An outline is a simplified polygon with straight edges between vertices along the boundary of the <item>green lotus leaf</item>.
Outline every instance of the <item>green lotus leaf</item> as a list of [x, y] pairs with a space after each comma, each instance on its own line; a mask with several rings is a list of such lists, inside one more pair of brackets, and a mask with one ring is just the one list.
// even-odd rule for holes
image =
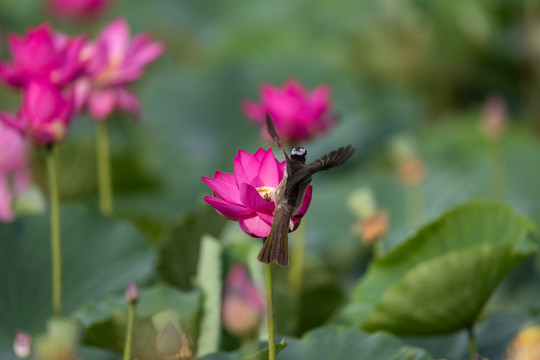
[[[140, 359], [160, 359], [156, 347], [156, 340], [158, 332], [152, 320], [152, 316], [159, 313], [166, 323], [167, 317], [180, 320], [182, 330], [190, 342], [189, 346], [192, 350], [197, 328], [196, 324], [200, 308], [201, 294], [198, 288], [187, 292], [176, 289], [166, 284], [158, 284], [140, 291], [140, 299], [137, 305], [134, 329], [132, 354]], [[82, 322], [87, 328], [83, 344], [110, 350], [119, 354], [123, 353], [127, 321], [127, 304], [123, 296], [114, 296], [95, 302], [85, 304], [81, 309], [74, 313], [74, 317]]]
[[[155, 265], [156, 253], [138, 230], [128, 223], [105, 217], [94, 211], [73, 205], [63, 206], [61, 210], [63, 275], [62, 282], [62, 302], [64, 315], [70, 315], [85, 302], [100, 299], [111, 294], [122, 293], [131, 281], [142, 283], [148, 281]], [[47, 319], [52, 316], [51, 293], [51, 261], [49, 217], [45, 214], [33, 216], [22, 216], [10, 224], [0, 224], [0, 359], [15, 359], [12, 349], [13, 334], [15, 330], [20, 329], [36, 335], [44, 332]]]
[[[201, 360], [263, 360], [267, 360], [269, 357], [268, 342], [260, 342], [257, 344], [253, 344], [253, 347], [258, 351], [249, 355], [250, 349], [249, 351], [250, 346], [246, 344], [246, 347], [233, 352], [223, 352], [212, 354], [207, 355], [201, 358]], [[283, 340], [276, 344], [276, 354], [281, 352], [285, 348], [287, 347], [287, 343]]]
[[433, 360], [425, 350], [409, 346], [405, 346], [402, 342], [391, 335], [386, 333], [367, 334], [354, 329], [336, 326], [326, 326], [306, 333], [301, 340], [287, 339], [288, 345], [279, 355], [279, 360], [354, 360], [359, 359], [382, 360]]
[[420, 335], [449, 333], [472, 326], [490, 295], [508, 271], [523, 261], [537, 249], [537, 245], [531, 241], [528, 235], [533, 229], [533, 225], [509, 206], [504, 204], [476, 201], [456, 208], [422, 229], [390, 253], [374, 262], [366, 274], [353, 291], [352, 304], [345, 309], [344, 314], [349, 321], [369, 331], [384, 330], [403, 335]]

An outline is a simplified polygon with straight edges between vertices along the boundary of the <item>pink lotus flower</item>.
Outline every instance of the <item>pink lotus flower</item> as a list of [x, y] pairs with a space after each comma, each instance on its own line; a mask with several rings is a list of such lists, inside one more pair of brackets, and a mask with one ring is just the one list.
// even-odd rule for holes
[[72, 119], [73, 112], [72, 99], [72, 95], [64, 96], [58, 87], [45, 80], [33, 80], [27, 86], [24, 91], [23, 98], [23, 103], [16, 117], [5, 113], [0, 113], [0, 120], [29, 137], [37, 145], [51, 145], [62, 141], [66, 136], [68, 126]]
[[108, 6], [111, 0], [49, 0], [49, 7], [53, 12], [61, 17], [75, 20], [93, 17], [103, 12]]
[[265, 303], [260, 292], [250, 279], [246, 268], [239, 264], [234, 264], [229, 270], [226, 281], [222, 309], [222, 317], [225, 328], [231, 333], [240, 337], [248, 336], [254, 333], [258, 328], [263, 318], [265, 311]]
[[13, 197], [24, 191], [28, 187], [30, 178], [27, 166], [27, 151], [25, 141], [18, 132], [0, 123], [0, 221], [12, 221], [14, 217], [12, 206]]
[[[274, 204], [273, 197], [277, 187], [284, 175], [285, 161], [279, 162], [274, 156], [272, 150], [259, 149], [254, 155], [240, 149], [234, 160], [234, 174], [220, 172], [216, 172], [214, 178], [202, 177], [203, 181], [213, 190], [215, 196], [207, 196], [203, 199], [214, 207], [220, 214], [229, 219], [238, 221], [241, 229], [250, 236], [258, 238], [268, 237], [273, 219]], [[310, 205], [313, 187], [309, 186], [305, 194], [300, 210], [290, 219], [296, 227]]]
[[34, 78], [44, 78], [51, 82], [60, 86], [64, 86], [68, 84], [81, 74], [84, 69], [84, 59], [80, 53], [86, 41], [83, 37], [70, 38], [60, 33], [53, 32], [48, 25], [42, 25], [37, 28], [29, 30], [24, 38], [14, 35], [9, 35], [9, 43], [13, 62], [0, 62], [0, 79], [11, 86], [18, 87], [23, 87]]
[[87, 68], [89, 75], [78, 83], [77, 88], [78, 103], [82, 105], [86, 104], [93, 117], [98, 120], [104, 120], [117, 107], [138, 116], [140, 109], [138, 99], [126, 89], [127, 84], [139, 78], [143, 73], [144, 67], [160, 55], [164, 49], [164, 44], [157, 42], [151, 42], [149, 34], [140, 34], [131, 39], [129, 27], [125, 19], [117, 19], [110, 24], [101, 34], [96, 41], [85, 49], [85, 55], [89, 56], [90, 60]]
[[329, 99], [330, 89], [325, 86], [319, 86], [311, 93], [305, 90], [301, 84], [294, 80], [290, 80], [285, 83], [284, 88], [280, 89], [265, 83], [261, 88], [261, 105], [246, 100], [242, 105], [245, 115], [261, 126], [261, 133], [264, 138], [269, 139], [265, 125], [265, 117], [268, 112], [274, 121], [276, 129], [283, 141], [293, 144], [300, 141], [305, 141], [326, 133], [333, 128], [335, 120], [331, 113], [332, 105]]

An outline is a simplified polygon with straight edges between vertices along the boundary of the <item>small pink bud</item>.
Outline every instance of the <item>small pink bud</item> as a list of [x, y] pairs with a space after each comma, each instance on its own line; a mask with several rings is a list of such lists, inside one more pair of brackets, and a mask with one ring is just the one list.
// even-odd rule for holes
[[138, 302], [139, 298], [139, 292], [137, 287], [135, 283], [131, 282], [128, 286], [125, 291], [125, 298], [128, 303], [132, 305], [136, 304]]
[[506, 127], [507, 121], [507, 110], [505, 101], [501, 97], [492, 95], [486, 99], [483, 107], [482, 114], [482, 124], [484, 132], [488, 138], [497, 139], [501, 137]]
[[230, 269], [226, 281], [222, 315], [224, 327], [231, 333], [239, 337], [245, 337], [251, 335], [258, 329], [264, 315], [265, 309], [265, 304], [262, 296], [249, 277], [246, 268], [238, 264], [234, 264]]
[[17, 331], [15, 335], [13, 347], [14, 347], [14, 352], [18, 358], [26, 358], [30, 355], [31, 351], [31, 344], [32, 340], [30, 335], [28, 333], [21, 331]]

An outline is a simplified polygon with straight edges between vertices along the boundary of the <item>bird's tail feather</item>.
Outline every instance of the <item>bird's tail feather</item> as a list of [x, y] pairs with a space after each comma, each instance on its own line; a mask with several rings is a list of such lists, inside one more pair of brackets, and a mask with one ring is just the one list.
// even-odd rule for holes
[[289, 265], [288, 248], [288, 231], [289, 225], [288, 221], [274, 221], [275, 225], [273, 224], [269, 235], [264, 242], [263, 246], [258, 256], [258, 260], [264, 263], [276, 263], [279, 265], [284, 267]]

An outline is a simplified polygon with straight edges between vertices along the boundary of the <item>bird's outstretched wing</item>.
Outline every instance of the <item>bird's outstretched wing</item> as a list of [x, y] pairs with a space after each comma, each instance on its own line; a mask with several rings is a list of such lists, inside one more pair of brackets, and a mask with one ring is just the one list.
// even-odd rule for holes
[[343, 165], [353, 154], [356, 149], [350, 145], [339, 148], [323, 156], [317, 160], [311, 163], [304, 168], [288, 176], [285, 196], [288, 196], [294, 187], [299, 184], [311, 180], [312, 175], [317, 172], [329, 169]]
[[290, 172], [290, 159], [283, 147], [281, 140], [278, 135], [274, 125], [273, 121], [268, 113], [266, 115], [266, 122], [267, 130], [269, 134], [276, 143], [278, 147], [281, 151], [286, 161], [287, 165], [288, 175]]

